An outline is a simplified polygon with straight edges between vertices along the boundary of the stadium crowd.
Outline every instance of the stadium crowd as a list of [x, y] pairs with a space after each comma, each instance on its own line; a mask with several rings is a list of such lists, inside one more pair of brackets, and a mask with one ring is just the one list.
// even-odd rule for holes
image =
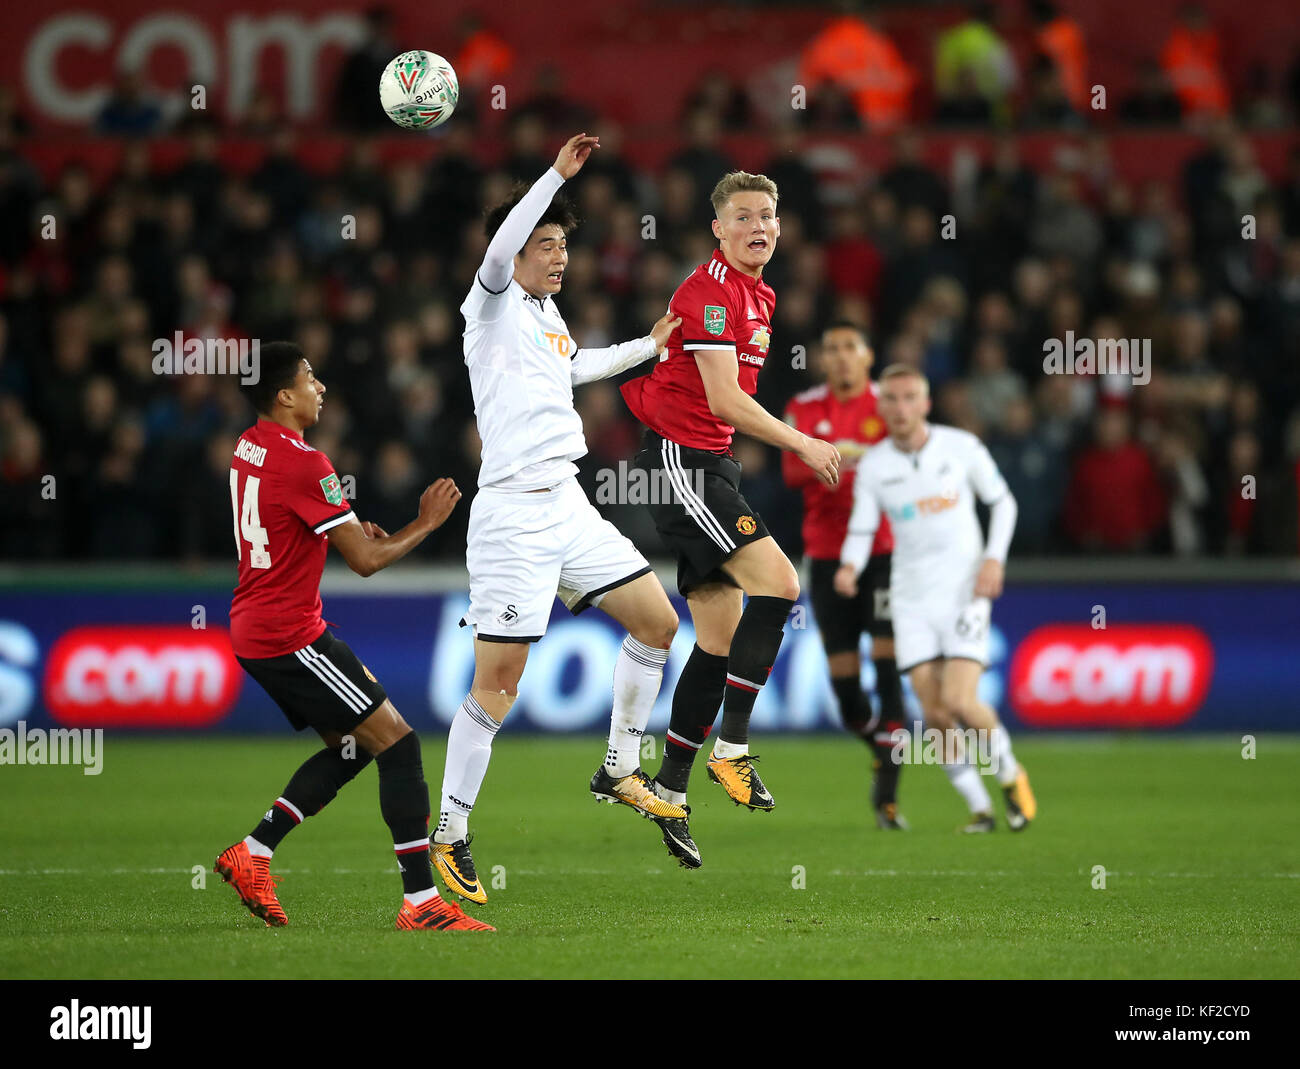
[[[187, 125], [185, 162], [165, 172], [152, 165], [147, 137], [128, 141], [118, 173], [101, 189], [75, 161], [47, 186], [23, 154], [24, 125], [7, 91], [0, 101], [0, 559], [230, 559], [229, 455], [251, 415], [233, 376], [155, 375], [153, 341], [173, 336], [298, 340], [330, 393], [311, 442], [331, 456], [362, 515], [393, 531], [412, 517], [420, 490], [436, 476], [453, 475], [467, 497], [450, 523], [420, 550], [425, 557], [460, 558], [479, 449], [461, 350], [459, 308], [485, 248], [481, 211], [550, 165], [557, 136], [578, 121], [600, 131], [603, 145], [571, 190], [581, 215], [559, 304], [579, 344], [596, 347], [647, 333], [674, 289], [712, 251], [708, 192], [733, 165], [718, 134], [756, 120], [742, 87], [714, 77], [702, 83], [682, 118], [683, 145], [660, 174], [638, 171], [623, 158], [618, 125], [600, 122], [548, 83], [510, 120], [505, 160], [485, 169], [472, 144], [472, 103], [447, 126], [431, 164], [382, 165], [373, 140], [360, 134], [336, 174], [310, 174], [295, 157], [297, 133], [266, 117], [267, 160], [247, 177], [222, 168], [218, 126]], [[781, 244], [765, 276], [777, 293], [773, 348], [759, 380], [759, 399], [774, 412], [815, 381], [819, 330], [844, 317], [868, 327], [878, 363], [911, 362], [931, 378], [937, 420], [973, 430], [988, 441], [1021, 506], [1013, 553], [1289, 554], [1300, 548], [1300, 147], [1279, 182], [1262, 173], [1243, 125], [1255, 116], [1178, 91], [1172, 60], [1197, 56], [1194, 10], [1180, 45], [1143, 73], [1125, 123], [1203, 121], [1203, 147], [1182, 167], [1181, 182], [1130, 186], [1115, 175], [1103, 134], [1046, 170], [1024, 164], [1015, 132], [1000, 130], [990, 155], [953, 179], [927, 164], [925, 134], [878, 86], [858, 99], [840, 86], [814, 41], [800, 60], [818, 90], [806, 124], [771, 129], [771, 158], [762, 169], [780, 185]], [[998, 124], [1010, 98], [996, 45], [977, 26], [936, 46], [935, 124]], [[892, 162], [831, 204], [801, 150], [820, 126], [857, 122], [891, 132]], [[582, 465], [588, 491], [635, 451], [640, 433], [610, 381], [581, 388], [577, 400], [591, 452]], [[1016, 106], [1021, 124], [1070, 126], [1080, 119], [1069, 32], [1048, 39]], [[1044, 374], [1044, 340], [1078, 337], [1151, 341], [1151, 377]], [[769, 449], [739, 440], [748, 498], [791, 554], [799, 549], [798, 508]], [[98, 121], [101, 132], [133, 137], [156, 129], [138, 88], [127, 79]], [[339, 124], [361, 124], [347, 109], [374, 58], [392, 55], [380, 17], [371, 43], [340, 74]], [[609, 513], [650, 553], [657, 548], [645, 511], [611, 504]], [[58, 240], [41, 240], [42, 217], [58, 220]], [[467, 27], [468, 41], [483, 53], [482, 27]], [[942, 232], [946, 215], [961, 222], [952, 238]], [[1048, 29], [1060, 13], [1037, 4]]]

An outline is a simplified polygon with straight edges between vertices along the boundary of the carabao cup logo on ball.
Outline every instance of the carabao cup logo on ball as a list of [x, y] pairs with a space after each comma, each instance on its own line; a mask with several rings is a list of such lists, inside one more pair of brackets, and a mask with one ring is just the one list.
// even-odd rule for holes
[[456, 73], [448, 61], [437, 53], [415, 50], [398, 55], [386, 67], [380, 80], [380, 102], [385, 112], [394, 123], [407, 129], [430, 129], [444, 123], [452, 114], [458, 102], [459, 88]]

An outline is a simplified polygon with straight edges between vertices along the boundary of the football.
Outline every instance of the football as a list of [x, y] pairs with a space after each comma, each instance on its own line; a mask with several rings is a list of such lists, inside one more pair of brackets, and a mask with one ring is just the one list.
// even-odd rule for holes
[[409, 129], [431, 129], [444, 123], [450, 118], [458, 102], [459, 86], [454, 67], [443, 57], [433, 52], [415, 50], [402, 53], [389, 62], [385, 68], [380, 80], [380, 103], [387, 116], [398, 126]]

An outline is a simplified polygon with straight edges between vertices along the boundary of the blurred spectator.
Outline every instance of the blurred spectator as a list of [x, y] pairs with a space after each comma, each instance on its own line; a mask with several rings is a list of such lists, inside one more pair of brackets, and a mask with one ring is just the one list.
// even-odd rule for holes
[[163, 109], [159, 102], [146, 93], [140, 73], [136, 70], [124, 69], [119, 72], [114, 88], [98, 114], [95, 124], [100, 133], [111, 135], [147, 136], [156, 133], [162, 128], [164, 121]]
[[1262, 61], [1254, 61], [1246, 72], [1244, 91], [1238, 106], [1238, 116], [1244, 125], [1257, 129], [1277, 128], [1286, 125], [1286, 112], [1284, 103], [1274, 88], [1270, 68]]
[[477, 13], [471, 11], [461, 15], [457, 21], [456, 45], [449, 57], [457, 73], [461, 94], [457, 110], [458, 116], [462, 121], [477, 118], [481, 97], [491, 92], [495, 86], [504, 84], [516, 67], [516, 52], [507, 41], [488, 26]]
[[1148, 549], [1167, 523], [1167, 509], [1165, 493], [1148, 452], [1131, 438], [1130, 413], [1122, 406], [1104, 406], [1094, 420], [1094, 440], [1074, 458], [1065, 503], [1063, 519], [1065, 532], [1075, 546], [1088, 552], [1140, 552]]
[[1167, 39], [1161, 54], [1161, 63], [1180, 102], [1184, 116], [1225, 115], [1230, 107], [1230, 95], [1221, 59], [1222, 45], [1218, 32], [1211, 24], [1203, 6], [1190, 2], [1181, 9], [1177, 23]]
[[345, 58], [340, 68], [335, 88], [333, 115], [335, 123], [343, 129], [358, 131], [383, 129], [389, 122], [378, 102], [377, 90], [386, 64], [402, 52], [392, 37], [393, 16], [388, 8], [376, 6], [365, 12], [365, 37]]
[[549, 135], [560, 136], [564, 140], [583, 130], [594, 130], [596, 121], [592, 110], [564, 95], [562, 69], [552, 61], [540, 64], [535, 73], [532, 92], [518, 109], [518, 114], [537, 117]]
[[1009, 398], [1002, 412], [1000, 421], [990, 429], [988, 448], [1016, 499], [1018, 511], [1013, 547], [1019, 553], [1042, 554], [1055, 548], [1055, 530], [1068, 473], [1066, 449], [1046, 433], [1038, 423], [1032, 402], [1023, 394]]
[[1067, 94], [1058, 68], [1051, 58], [1040, 55], [1032, 65], [1029, 74], [1028, 98], [1021, 119], [1022, 126], [1032, 128], [1037, 127], [1083, 129], [1084, 123], [1081, 114], [1075, 110]]
[[21, 110], [14, 87], [6, 83], [0, 83], [0, 135], [8, 135], [14, 138], [29, 135], [32, 126]]
[[1057, 73], [1068, 105], [1077, 115], [1085, 115], [1089, 107], [1090, 90], [1087, 81], [1087, 50], [1082, 27], [1073, 17], [1060, 11], [1059, 6], [1046, 0], [1030, 0], [1029, 7], [1034, 23], [1034, 45], [1040, 55], [1049, 59]]
[[863, 12], [861, 0], [840, 0], [843, 14], [833, 19], [804, 48], [800, 57], [798, 80], [813, 98], [828, 84], [842, 90], [851, 100], [863, 125], [873, 132], [887, 132], [908, 121], [916, 76], [893, 42], [881, 29], [879, 17], [875, 11]]
[[310, 184], [308, 175], [295, 156], [295, 136], [289, 128], [281, 126], [270, 132], [269, 151], [262, 164], [249, 179], [250, 188], [268, 197], [276, 227], [289, 229], [295, 227], [307, 201]]
[[948, 192], [939, 175], [924, 163], [924, 147], [920, 135], [911, 130], [904, 130], [896, 135], [893, 142], [894, 156], [890, 167], [883, 172], [879, 180], [879, 188], [891, 193], [899, 208], [904, 211], [914, 205], [919, 205], [927, 209], [936, 219], [947, 213], [949, 206]]
[[809, 240], [820, 241], [825, 233], [825, 222], [819, 196], [817, 176], [807, 162], [802, 147], [802, 134], [792, 125], [782, 125], [773, 132], [773, 154], [761, 171], [776, 183], [779, 191], [779, 214], [785, 227], [792, 217], [798, 217], [802, 224], [804, 233]]
[[697, 111], [705, 111], [714, 116], [721, 128], [727, 131], [742, 131], [750, 129], [754, 122], [754, 113], [746, 90], [722, 70], [710, 70], [688, 96], [683, 111], [684, 116], [688, 118]]
[[1009, 367], [1006, 346], [1000, 338], [991, 333], [977, 338], [972, 355], [972, 370], [967, 382], [971, 404], [977, 419], [986, 426], [999, 426], [1003, 424], [1006, 411], [1012, 402], [1025, 398], [1025, 384], [1019, 375]]
[[1004, 122], [1009, 116], [1008, 96], [1016, 82], [1015, 63], [1007, 43], [994, 28], [996, 9], [992, 3], [972, 3], [965, 19], [939, 35], [935, 47], [935, 88], [940, 104], [936, 118], [943, 116], [948, 123], [980, 121], [974, 102], [983, 99], [988, 117]]
[[1153, 59], [1145, 58], [1139, 66], [1137, 86], [1133, 92], [1122, 101], [1119, 112], [1124, 123], [1136, 125], [1176, 125], [1180, 122], [1182, 113], [1178, 98], [1171, 89], [1169, 81], [1162, 66]]
[[686, 119], [686, 147], [671, 159], [670, 167], [682, 170], [690, 176], [694, 184], [697, 204], [695, 211], [695, 219], [707, 227], [715, 215], [709, 199], [715, 185], [724, 175], [736, 169], [735, 164], [719, 146], [720, 125], [716, 116], [706, 111], [696, 111]]

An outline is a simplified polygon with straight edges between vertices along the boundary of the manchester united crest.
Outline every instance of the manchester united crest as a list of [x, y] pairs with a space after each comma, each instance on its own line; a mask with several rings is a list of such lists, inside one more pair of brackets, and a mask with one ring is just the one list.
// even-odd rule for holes
[[756, 522], [752, 516], [744, 515], [737, 519], [736, 526], [740, 533], [747, 536], [753, 534], [757, 528]]

